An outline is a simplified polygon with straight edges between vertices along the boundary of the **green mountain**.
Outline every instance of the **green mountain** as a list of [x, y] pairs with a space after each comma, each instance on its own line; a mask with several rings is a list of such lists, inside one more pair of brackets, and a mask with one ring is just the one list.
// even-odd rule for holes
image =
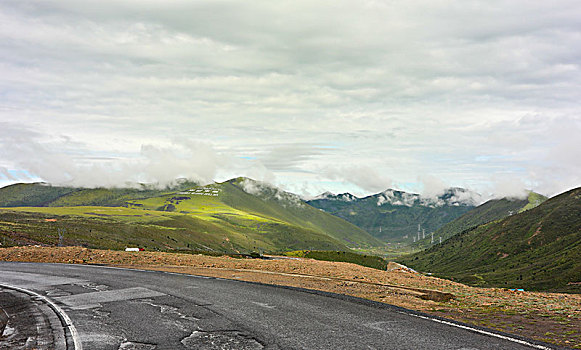
[[501, 220], [491, 222], [464, 231], [451, 237], [442, 244], [438, 244], [424, 251], [398, 259], [400, 262], [420, 271], [430, 272], [439, 276], [474, 285], [530, 289], [535, 290], [572, 292], [581, 292], [581, 215], [581, 187], [552, 198], [536, 207], [507, 217]]
[[547, 197], [531, 191], [526, 199], [506, 198], [490, 200], [479, 206], [471, 210], [454, 220], [446, 224], [437, 230], [432, 234], [416, 242], [414, 246], [419, 249], [423, 249], [431, 246], [449, 238], [464, 231], [486, 223], [504, 218], [524, 211], [535, 207], [547, 200]]
[[[189, 183], [182, 183], [179, 190], [129, 189], [87, 189], [56, 187], [39, 184], [10, 186], [0, 189], [0, 204], [8, 208], [0, 210], [0, 235], [5, 245], [26, 244], [72, 244], [98, 248], [121, 249], [129, 245], [159, 250], [207, 250], [237, 252], [266, 251], [282, 251], [302, 249], [339, 250], [377, 246], [382, 244], [364, 231], [346, 222], [307, 205], [296, 196], [267, 185], [248, 179], [241, 178], [207, 186], [193, 186]], [[42, 201], [35, 197], [35, 193], [43, 193]]]
[[41, 183], [33, 183], [31, 184], [16, 184], [7, 186], [0, 189], [0, 207], [36, 206], [45, 206], [61, 197], [76, 191], [74, 188], [56, 187]]
[[268, 216], [300, 226], [306, 227], [317, 231], [324, 232], [350, 247], [365, 247], [382, 246], [383, 243], [358, 227], [336, 217], [308, 205], [299, 197], [293, 194], [282, 191], [275, 187], [246, 178], [238, 178], [225, 182], [229, 185], [224, 185], [226, 195], [224, 199], [225, 203], [235, 208], [248, 212], [263, 213]]
[[79, 188], [54, 186], [44, 183], [18, 184], [10, 185], [0, 189], [0, 207], [8, 207], [31, 206], [37, 207], [52, 206], [78, 206], [82, 205], [87, 206], [123, 206], [127, 200], [145, 198], [156, 196], [189, 188], [197, 185], [196, 183], [185, 179], [180, 179], [171, 186], [164, 189], [151, 188], [145, 185], [141, 185], [140, 188]]
[[327, 192], [306, 203], [343, 219], [363, 229], [375, 237], [385, 242], [411, 244], [417, 240], [418, 233], [423, 236], [431, 233], [475, 207], [477, 195], [464, 189], [458, 188], [451, 188], [437, 198], [424, 198], [419, 195], [390, 189], [374, 195], [363, 198], [359, 198], [347, 193], [336, 195]]

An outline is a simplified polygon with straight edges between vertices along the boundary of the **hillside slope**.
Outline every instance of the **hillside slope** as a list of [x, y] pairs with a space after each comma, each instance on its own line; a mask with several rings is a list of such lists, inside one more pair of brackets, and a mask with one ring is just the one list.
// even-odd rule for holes
[[312, 207], [304, 202], [297, 196], [266, 184], [246, 178], [236, 178], [222, 184], [225, 191], [224, 203], [238, 209], [253, 213], [261, 213], [300, 226], [323, 232], [339, 240], [348, 246], [355, 247], [370, 247], [383, 245], [383, 243], [362, 229], [348, 222], [330, 214]]
[[443, 243], [433, 246], [425, 251], [401, 258], [400, 262], [420, 271], [429, 272], [465, 283], [484, 286], [494, 286], [552, 291], [581, 292], [581, 213], [581, 187], [552, 198], [535, 208], [508, 217], [502, 220], [488, 223], [465, 231], [452, 237]]
[[419, 249], [423, 249], [440, 242], [440, 237], [443, 242], [449, 238], [464, 231], [489, 222], [502, 219], [507, 217], [535, 207], [547, 200], [546, 197], [531, 191], [526, 199], [516, 199], [506, 198], [490, 200], [479, 206], [471, 210], [454, 220], [446, 224], [434, 232], [433, 237], [433, 242], [431, 235], [416, 242], [414, 246]]
[[442, 195], [434, 199], [422, 197], [416, 194], [393, 190], [389, 190], [363, 198], [358, 198], [348, 193], [337, 195], [326, 193], [306, 203], [352, 223], [368, 232], [375, 237], [385, 242], [411, 244], [416, 241], [418, 232], [427, 235], [472, 209], [476, 204], [471, 198], [473, 194], [464, 189], [453, 188], [448, 190]]
[[[340, 219], [309, 206], [293, 195], [248, 179], [234, 179], [223, 183], [206, 186], [183, 186], [181, 191], [121, 189], [75, 189], [37, 185], [19, 185], [18, 197], [13, 195], [15, 188], [9, 188], [6, 197], [4, 189], [0, 189], [0, 202], [4, 204], [18, 204], [22, 207], [11, 207], [0, 211], [0, 233], [5, 244], [65, 244], [118, 249], [128, 245], [134, 245], [157, 250], [187, 249], [242, 252], [261, 251], [282, 251], [302, 249], [337, 250], [347, 250], [351, 247], [370, 247], [382, 244], [364, 231]], [[41, 202], [34, 195], [40, 190], [46, 194]], [[260, 193], [253, 193], [251, 189], [262, 188]]]
[[36, 206], [45, 206], [53, 202], [59, 198], [75, 192], [78, 189], [72, 188], [51, 186], [43, 183], [31, 183], [29, 184], [15, 184], [0, 188], [0, 207]]
[[33, 183], [29, 184], [25, 183], [15, 184], [0, 188], [0, 207], [21, 207], [26, 206], [35, 207], [54, 206], [52, 207], [75, 206], [123, 206], [127, 200], [148, 198], [189, 188], [197, 185], [196, 183], [182, 179], [172, 186], [164, 189], [151, 188], [142, 184], [140, 188], [81, 188], [54, 186], [44, 183]]
[[237, 178], [224, 182], [206, 186], [200, 186], [189, 190], [143, 200], [128, 201], [128, 206], [149, 209], [177, 212], [215, 221], [219, 220], [243, 227], [250, 227], [257, 230], [263, 230], [275, 224], [299, 227], [307, 231], [317, 232], [337, 241], [342, 245], [352, 247], [367, 247], [378, 246], [383, 244], [361, 229], [345, 221], [307, 205], [297, 196], [280, 190], [272, 186], [246, 178]]

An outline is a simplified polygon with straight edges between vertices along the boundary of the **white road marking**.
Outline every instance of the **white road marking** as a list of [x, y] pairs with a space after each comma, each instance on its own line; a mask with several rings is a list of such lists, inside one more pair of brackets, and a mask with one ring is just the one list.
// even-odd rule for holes
[[376, 322], [364, 324], [364, 326], [365, 326], [372, 329], [383, 332], [391, 332], [393, 328], [394, 327], [382, 327], [382, 325], [396, 324], [398, 322], [394, 321], [378, 321], [380, 322]]
[[259, 306], [270, 309], [275, 309], [275, 306], [270, 305], [266, 303], [259, 302], [253, 301], [250, 302], [252, 303]]
[[87, 343], [95, 343], [98, 345], [94, 348], [104, 347], [104, 345], [116, 345], [120, 344], [123, 339], [122, 337], [108, 334], [90, 333], [85, 333], [81, 332], [81, 337], [87, 346]]
[[70, 333], [73, 343], [75, 350], [82, 350], [82, 344], [79, 335], [70, 318], [59, 306], [54, 303], [48, 298], [33, 291], [22, 288], [16, 286], [8, 285], [3, 283], [2, 286], [33, 296], [41, 300], [47, 304], [52, 310], [60, 316], [62, 322], [64, 322], [64, 326]]
[[522, 340], [483, 330], [451, 322], [430, 317], [407, 312], [402, 311], [398, 311], [399, 313], [415, 317], [420, 318], [447, 325], [463, 329], [482, 334], [498, 338], [516, 343], [535, 348], [545, 350], [554, 350], [550, 348], [542, 345], [535, 344]]
[[96, 307], [101, 303], [136, 299], [163, 296], [166, 294], [141, 287], [133, 287], [135, 288], [130, 288], [118, 290], [113, 290], [85, 293], [53, 298], [56, 300], [76, 309], [80, 309]]
[[156, 345], [151, 344], [139, 343], [126, 341], [119, 345], [119, 350], [123, 350], [127, 349], [128, 350], [133, 349], [154, 350], [156, 347]]

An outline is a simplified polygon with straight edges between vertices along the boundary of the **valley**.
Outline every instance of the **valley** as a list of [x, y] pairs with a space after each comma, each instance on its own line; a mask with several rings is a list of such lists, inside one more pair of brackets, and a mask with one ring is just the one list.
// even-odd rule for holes
[[417, 194], [389, 189], [380, 193], [362, 198], [357, 197], [347, 193], [336, 195], [329, 193], [325, 193], [306, 203], [341, 218], [365, 230], [375, 237], [383, 241], [403, 248], [416, 242], [419, 234], [421, 239], [435, 231], [445, 224], [468, 212], [476, 206], [478, 195], [461, 188], [453, 188], [434, 198], [421, 197]]
[[[531, 191], [526, 199], [495, 199], [477, 206], [455, 189], [433, 202], [415, 195], [391, 190], [360, 199], [354, 196], [325, 194], [318, 199], [306, 202], [296, 195], [248, 178], [235, 178], [224, 182], [202, 186], [188, 181], [167, 189], [94, 189], [55, 187], [43, 184], [17, 184], [0, 189], [0, 260], [101, 264], [190, 273], [302, 287], [351, 295], [401, 306], [562, 345], [576, 345], [581, 335], [572, 331], [579, 323], [581, 234], [581, 188], [548, 199]], [[250, 260], [243, 257], [260, 257], [264, 254], [287, 255], [286, 260]], [[136, 254], [120, 252], [129, 246], [147, 250]], [[390, 260], [395, 260], [419, 272], [394, 265]], [[540, 335], [539, 329], [550, 329]], [[431, 240], [432, 232], [438, 241]]]

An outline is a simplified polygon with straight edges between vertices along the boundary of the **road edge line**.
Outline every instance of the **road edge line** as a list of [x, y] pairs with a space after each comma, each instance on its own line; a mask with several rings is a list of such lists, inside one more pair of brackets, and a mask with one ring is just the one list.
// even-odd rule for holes
[[8, 316], [4, 309], [1, 306], [0, 309], [0, 338], [2, 337], [5, 329], [7, 325], [8, 320]]
[[[72, 321], [65, 311], [48, 298], [44, 296], [33, 291], [18, 287], [1, 283], [0, 282], [0, 287], [10, 289], [30, 295], [36, 297], [40, 299], [44, 302], [56, 313], [65, 329], [67, 329], [69, 332], [73, 341], [74, 349], [77, 350], [82, 350], [82, 344], [78, 333]], [[68, 343], [67, 346], [68, 349]]]
[[457, 323], [418, 314], [402, 311], [398, 311], [399, 313], [409, 315], [415, 317], [420, 318], [447, 325], [486, 335], [514, 342], [519, 344], [544, 350], [552, 350], [554, 349], [542, 345], [531, 343], [524, 340], [519, 339], [488, 331]]

